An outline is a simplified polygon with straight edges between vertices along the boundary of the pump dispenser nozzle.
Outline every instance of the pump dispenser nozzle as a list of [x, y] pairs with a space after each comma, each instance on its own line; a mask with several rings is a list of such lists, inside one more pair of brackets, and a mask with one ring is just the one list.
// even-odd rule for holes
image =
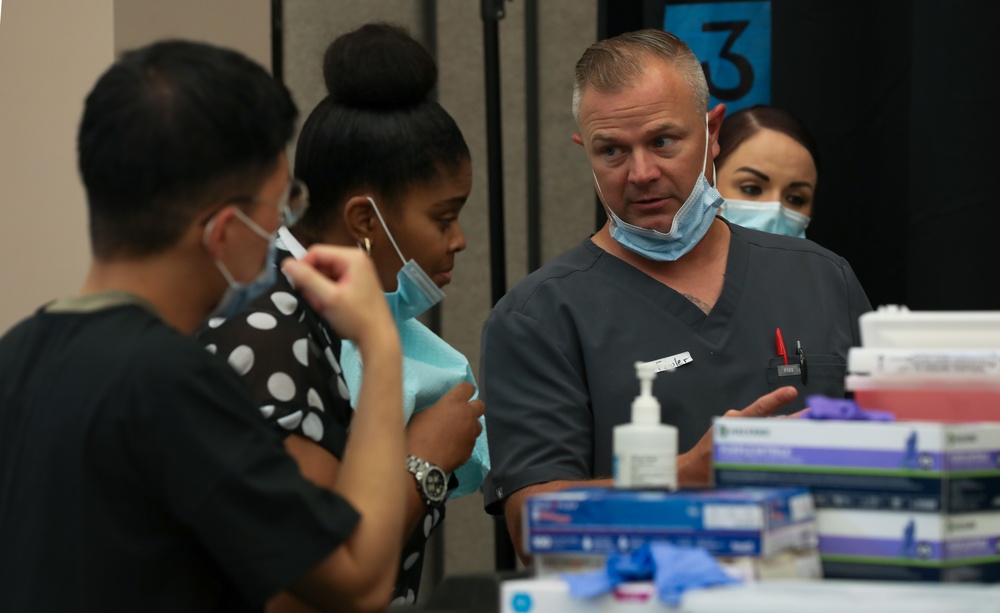
[[640, 383], [640, 394], [633, 400], [631, 418], [633, 423], [652, 424], [660, 424], [660, 405], [657, 399], [652, 393], [653, 382], [656, 377], [656, 367], [654, 363], [635, 361], [636, 375]]
[[677, 428], [660, 422], [660, 403], [651, 391], [659, 368], [655, 362], [635, 362], [635, 368], [641, 391], [631, 404], [631, 422], [615, 426], [613, 430], [614, 477], [617, 487], [661, 487], [672, 490], [677, 488]]

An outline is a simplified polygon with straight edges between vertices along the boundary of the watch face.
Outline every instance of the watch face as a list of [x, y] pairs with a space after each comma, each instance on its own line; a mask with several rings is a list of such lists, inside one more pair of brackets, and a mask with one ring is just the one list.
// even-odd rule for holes
[[425, 493], [431, 501], [438, 502], [444, 499], [447, 487], [447, 482], [444, 472], [435, 467], [429, 470], [423, 481], [424, 489]]

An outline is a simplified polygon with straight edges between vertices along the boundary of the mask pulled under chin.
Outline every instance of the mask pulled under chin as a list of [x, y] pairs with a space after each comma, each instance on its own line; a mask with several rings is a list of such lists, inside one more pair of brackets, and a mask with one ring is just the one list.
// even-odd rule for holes
[[686, 254], [704, 237], [712, 223], [723, 199], [702, 173], [699, 177], [691, 194], [674, 216], [670, 232], [665, 233], [632, 225], [622, 220], [609, 208], [611, 237], [622, 246], [650, 260], [659, 261], [674, 261]]
[[403, 255], [382, 216], [378, 207], [372, 197], [367, 197], [388, 238], [403, 263], [402, 267], [397, 274], [397, 290], [385, 293], [394, 320], [398, 323], [418, 316], [443, 300], [445, 294], [413, 259], [407, 261]]
[[408, 260], [397, 274], [397, 290], [385, 293], [394, 321], [399, 322], [415, 318], [440, 302], [444, 297], [444, 293], [414, 260]]
[[726, 199], [721, 208], [720, 213], [726, 220], [741, 226], [770, 233], [779, 234], [800, 238], [805, 238], [805, 231], [810, 222], [810, 218], [802, 213], [796, 212], [776, 201], [763, 202], [731, 199]]

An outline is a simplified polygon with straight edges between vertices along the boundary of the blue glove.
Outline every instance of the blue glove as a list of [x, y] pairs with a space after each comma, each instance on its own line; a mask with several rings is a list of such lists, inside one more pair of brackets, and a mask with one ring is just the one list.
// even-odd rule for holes
[[678, 606], [682, 595], [687, 590], [727, 584], [740, 583], [741, 581], [725, 573], [714, 558], [701, 548], [683, 548], [664, 543], [655, 543], [651, 545], [652, 555], [656, 569], [654, 580], [660, 600], [671, 606]]
[[653, 559], [648, 545], [644, 545], [629, 554], [609, 554], [604, 570], [585, 573], [563, 575], [563, 579], [569, 584], [571, 596], [578, 598], [592, 598], [608, 592], [623, 582], [649, 580], [654, 576], [655, 570]]
[[653, 543], [645, 545], [626, 555], [613, 554], [608, 556], [605, 570], [588, 573], [563, 575], [563, 579], [569, 584], [571, 596], [578, 598], [592, 598], [610, 591], [623, 582], [653, 580], [661, 601], [671, 606], [677, 606], [686, 590], [741, 582], [723, 571], [716, 560], [701, 548], [680, 547], [665, 543]]

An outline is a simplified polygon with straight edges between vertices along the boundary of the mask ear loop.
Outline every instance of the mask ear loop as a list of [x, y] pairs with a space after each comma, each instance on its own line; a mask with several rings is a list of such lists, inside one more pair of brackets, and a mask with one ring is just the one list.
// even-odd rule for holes
[[[218, 258], [210, 254], [213, 262], [230, 287], [237, 287], [241, 285], [231, 274], [223, 262]], [[209, 244], [211, 234], [216, 224], [217, 217], [213, 216], [206, 224], [203, 234], [203, 245], [207, 248]]]
[[[380, 221], [391, 243], [404, 265], [406, 264], [406, 260], [398, 247], [381, 214], [374, 200], [370, 196], [367, 197]], [[366, 240], [366, 245], [368, 245], [367, 238]]]
[[599, 181], [596, 176], [596, 172], [592, 168], [592, 173], [594, 180], [601, 202], [606, 206], [605, 198]]
[[596, 172], [592, 169], [592, 173], [597, 190], [599, 195], [599, 199], [601, 203], [605, 210], [605, 212], [608, 216], [609, 220], [613, 226], [616, 226], [617, 224], [612, 216], [611, 217], [610, 207], [607, 203], [600, 184], [596, 176]]
[[[703, 176], [707, 168], [707, 161], [708, 153], [710, 146], [710, 135], [708, 123], [708, 114], [706, 114], [706, 148], [705, 155], [703, 159], [703, 166], [701, 173]], [[716, 179], [715, 175], [715, 171], [714, 160], [713, 161], [713, 179]]]

